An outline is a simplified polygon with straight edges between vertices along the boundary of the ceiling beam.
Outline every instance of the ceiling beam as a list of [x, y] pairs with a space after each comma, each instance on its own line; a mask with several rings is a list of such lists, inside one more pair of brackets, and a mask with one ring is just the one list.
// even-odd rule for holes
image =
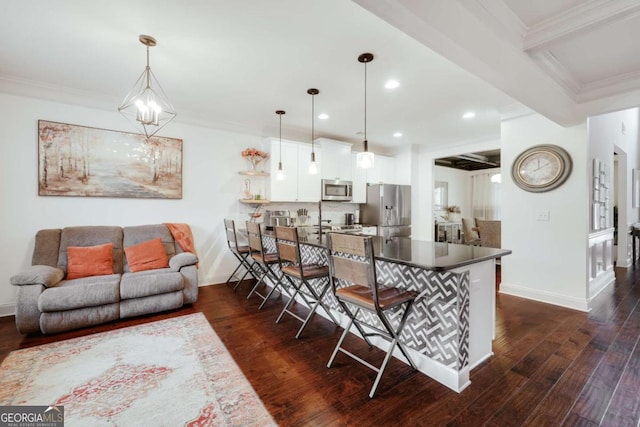
[[636, 0], [590, 0], [528, 28], [527, 33], [523, 39], [523, 50], [528, 52], [537, 51], [548, 48], [555, 43], [570, 37], [592, 30], [597, 27], [627, 18], [632, 15], [640, 13], [640, 3]]

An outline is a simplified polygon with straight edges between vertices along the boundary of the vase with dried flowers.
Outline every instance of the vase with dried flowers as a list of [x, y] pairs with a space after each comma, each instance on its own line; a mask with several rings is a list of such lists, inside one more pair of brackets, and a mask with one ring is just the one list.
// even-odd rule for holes
[[460, 222], [461, 220], [461, 210], [459, 206], [449, 206], [447, 207], [448, 215], [448, 221], [453, 222]]
[[248, 160], [250, 164], [250, 171], [256, 171], [256, 168], [259, 163], [267, 158], [268, 158], [269, 154], [263, 151], [259, 150], [255, 148], [247, 148], [241, 152], [242, 157]]

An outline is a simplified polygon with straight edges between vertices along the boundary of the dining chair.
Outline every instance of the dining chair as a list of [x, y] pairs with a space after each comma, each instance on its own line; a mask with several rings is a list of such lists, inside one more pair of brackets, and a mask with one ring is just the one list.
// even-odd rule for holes
[[227, 279], [226, 284], [228, 284], [242, 266], [245, 270], [245, 271], [241, 278], [238, 280], [233, 288], [235, 292], [247, 275], [251, 275], [255, 280], [257, 278], [254, 270], [255, 266], [251, 256], [251, 248], [247, 245], [242, 245], [238, 243], [238, 238], [234, 220], [224, 219], [225, 230], [228, 246], [233, 255], [238, 259], [239, 263], [236, 268]]
[[[247, 221], [246, 224], [250, 249], [252, 258], [260, 268], [262, 273], [256, 283], [247, 296], [247, 301], [254, 293], [263, 300], [259, 307], [260, 310], [277, 289], [281, 289], [289, 296], [282, 283], [283, 275], [274, 269], [274, 266], [279, 264], [277, 251], [267, 251], [265, 247], [262, 235], [262, 231], [259, 223]], [[274, 284], [266, 295], [261, 294], [257, 289], [264, 281], [268, 276]]]
[[[313, 263], [305, 263], [302, 256], [297, 228], [293, 227], [275, 226], [276, 244], [281, 271], [294, 289], [293, 297], [287, 303], [276, 320], [278, 324], [286, 312], [303, 323], [296, 334], [296, 339], [298, 339], [314, 315], [317, 309], [321, 307], [335, 324], [339, 324], [327, 306], [324, 305], [322, 299], [329, 288], [329, 266]], [[309, 310], [307, 315], [303, 318], [289, 309], [298, 295]]]
[[477, 226], [476, 225], [476, 220], [468, 218], [461, 218], [463, 231], [464, 243], [468, 245], [480, 245], [480, 239]]
[[[404, 345], [400, 340], [400, 336], [409, 314], [413, 303], [417, 296], [415, 292], [391, 286], [383, 286], [378, 283], [376, 273], [372, 239], [370, 236], [359, 236], [335, 233], [329, 233], [327, 237], [329, 251], [330, 283], [335, 297], [349, 318], [349, 322], [335, 348], [326, 367], [331, 367], [340, 351], [378, 373], [368, 396], [373, 398], [385, 369], [396, 347], [398, 347], [412, 368], [417, 368]], [[353, 324], [368, 346], [373, 347], [369, 337], [378, 336], [390, 342], [381, 366], [377, 367], [343, 347], [343, 343]], [[389, 314], [389, 312], [403, 312], [395, 328]], [[364, 311], [373, 316], [360, 315]], [[374, 321], [371, 317], [379, 321]]]
[[476, 222], [481, 246], [489, 247], [494, 248], [501, 248], [501, 221], [497, 220], [485, 220], [476, 218]]

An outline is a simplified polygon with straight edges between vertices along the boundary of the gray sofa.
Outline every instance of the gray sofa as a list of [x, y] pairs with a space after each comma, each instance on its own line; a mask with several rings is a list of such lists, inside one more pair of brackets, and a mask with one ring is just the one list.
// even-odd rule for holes
[[[16, 326], [20, 333], [54, 333], [103, 323], [119, 319], [178, 308], [197, 299], [198, 291], [196, 264], [198, 260], [194, 254], [182, 251], [165, 224], [126, 227], [108, 226], [86, 226], [41, 230], [37, 232], [31, 267], [11, 278], [11, 284], [18, 287], [16, 307]], [[113, 243], [113, 274], [78, 278], [66, 281], [67, 247], [102, 245], [106, 243]], [[131, 272], [123, 249], [158, 237], [162, 239], [163, 246], [169, 260], [169, 268]]]

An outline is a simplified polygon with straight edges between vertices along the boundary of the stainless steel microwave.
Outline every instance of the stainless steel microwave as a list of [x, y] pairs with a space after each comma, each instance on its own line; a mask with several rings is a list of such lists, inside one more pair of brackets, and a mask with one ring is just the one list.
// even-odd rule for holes
[[352, 202], [352, 181], [323, 179], [321, 186], [322, 191], [321, 195], [323, 201], [339, 201]]

